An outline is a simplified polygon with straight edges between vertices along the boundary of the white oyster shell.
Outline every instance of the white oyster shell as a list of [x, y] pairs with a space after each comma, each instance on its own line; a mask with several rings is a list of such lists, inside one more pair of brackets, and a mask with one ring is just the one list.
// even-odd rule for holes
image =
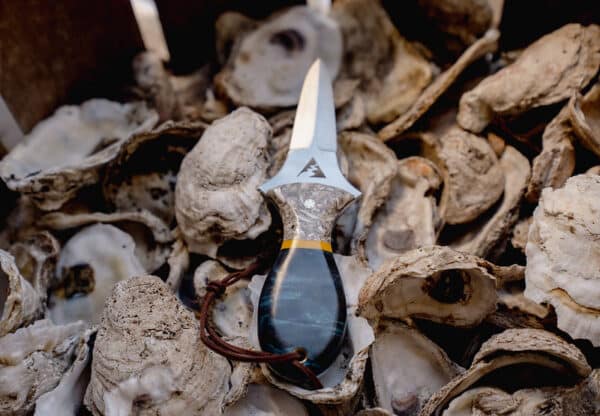
[[31, 196], [38, 206], [45, 210], [57, 209], [74, 196], [78, 190], [85, 186], [98, 182], [101, 168], [114, 158], [121, 144], [133, 133], [149, 129], [158, 121], [157, 113], [150, 110], [142, 103], [121, 104], [102, 99], [92, 99], [78, 106], [65, 106], [58, 109], [54, 115], [35, 126], [31, 133], [0, 162], [0, 175], [9, 188]]
[[28, 281], [22, 276], [18, 269], [13, 256], [6, 251], [0, 250], [0, 336], [3, 336], [26, 324], [30, 323], [41, 316], [45, 310], [46, 287], [39, 291]]
[[378, 328], [370, 353], [373, 377], [377, 404], [391, 413], [409, 416], [417, 414], [425, 402], [437, 391], [463, 370], [451, 361], [443, 350], [417, 330], [408, 327], [403, 324], [387, 322]]
[[267, 230], [271, 222], [271, 217], [264, 200], [257, 188], [266, 180], [266, 172], [268, 167], [267, 152], [267, 145], [271, 135], [271, 128], [263, 117], [246, 108], [240, 108], [221, 119], [214, 122], [207, 128], [199, 142], [183, 160], [176, 185], [175, 204], [177, 222], [190, 251], [216, 258], [219, 247], [229, 240], [239, 240], [254, 239]]
[[[50, 298], [49, 315], [54, 323], [65, 323], [81, 320], [91, 323], [99, 323], [101, 313], [106, 299], [112, 291], [115, 284], [121, 280], [146, 273], [144, 268], [135, 254], [135, 243], [131, 236], [112, 225], [98, 224], [86, 227], [71, 237], [62, 250], [57, 265], [57, 278], [63, 290], [62, 297], [55, 291]], [[79, 290], [83, 290], [85, 294], [64, 298]], [[84, 285], [80, 289], [77, 285]]]
[[232, 405], [227, 407], [222, 415], [227, 416], [277, 416], [281, 415], [308, 416], [308, 412], [300, 400], [288, 394], [281, 390], [265, 384], [250, 384], [247, 388], [245, 396]]
[[244, 105], [256, 108], [268, 108], [292, 106], [297, 104], [305, 76], [311, 64], [318, 58], [322, 60], [332, 78], [336, 76], [340, 65], [342, 53], [342, 38], [336, 22], [329, 17], [307, 6], [295, 6], [282, 13], [276, 14], [245, 35], [234, 48], [226, 66], [216, 77], [216, 83], [236, 105]]
[[93, 358], [91, 379], [86, 392], [85, 404], [94, 415], [101, 415], [111, 410], [119, 409], [114, 414], [125, 414], [129, 411], [141, 415], [161, 415], [184, 414], [219, 415], [229, 388], [232, 366], [225, 358], [211, 351], [201, 342], [199, 323], [191, 311], [187, 310], [171, 292], [168, 286], [156, 276], [141, 276], [125, 280], [117, 284], [106, 305], [96, 340]]
[[600, 212], [600, 177], [596, 175], [579, 175], [569, 179], [563, 188], [555, 189], [547, 188], [543, 190], [538, 206], [534, 212], [526, 247], [527, 263], [525, 296], [537, 302], [547, 302], [555, 308], [558, 320], [556, 325], [574, 338], [584, 338], [589, 340], [596, 346], [600, 346], [600, 283], [598, 272], [600, 265], [600, 253], [598, 212]]
[[85, 327], [84, 322], [77, 322], [62, 326], [57, 326], [46, 320], [38, 320], [33, 325], [19, 329], [15, 333], [6, 335], [0, 339], [0, 414], [7, 415], [24, 415], [30, 413], [36, 401], [41, 395], [54, 389], [75, 358], [79, 341]]

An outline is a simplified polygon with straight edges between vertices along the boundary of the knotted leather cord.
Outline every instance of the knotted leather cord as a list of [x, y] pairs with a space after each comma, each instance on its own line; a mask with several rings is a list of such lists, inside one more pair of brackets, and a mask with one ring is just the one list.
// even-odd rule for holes
[[306, 358], [306, 354], [298, 350], [284, 354], [278, 354], [241, 348], [224, 341], [210, 324], [209, 318], [215, 298], [224, 294], [227, 287], [244, 278], [250, 278], [258, 269], [260, 265], [260, 261], [256, 261], [244, 270], [232, 273], [221, 280], [207, 283], [206, 294], [201, 304], [200, 317], [200, 331], [201, 339], [206, 346], [215, 352], [232, 360], [247, 362], [255, 362], [274, 363], [289, 362], [306, 376], [310, 381], [315, 389], [319, 389], [323, 387], [320, 381], [312, 370], [304, 365], [303, 362]]

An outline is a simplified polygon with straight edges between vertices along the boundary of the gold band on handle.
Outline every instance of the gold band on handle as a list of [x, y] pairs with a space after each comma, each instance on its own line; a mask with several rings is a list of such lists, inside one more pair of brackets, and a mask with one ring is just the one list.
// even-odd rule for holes
[[295, 239], [291, 240], [283, 240], [281, 248], [283, 249], [300, 248], [311, 249], [324, 250], [322, 251], [332, 252], [332, 248], [330, 243], [328, 242], [316, 240], [300, 240]]

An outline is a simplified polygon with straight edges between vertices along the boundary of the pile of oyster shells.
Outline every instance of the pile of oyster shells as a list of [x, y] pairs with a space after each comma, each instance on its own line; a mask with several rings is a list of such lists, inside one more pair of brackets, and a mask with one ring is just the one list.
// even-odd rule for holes
[[[436, 57], [424, 40], [406, 38], [377, 0], [337, 0], [327, 15], [303, 5], [281, 10], [264, 20], [254, 20], [235, 12], [224, 12], [216, 22], [216, 60], [191, 74], [174, 76], [153, 53], [141, 53], [132, 64], [136, 83], [131, 102], [119, 103], [100, 98], [61, 108], [40, 123], [0, 163], [2, 210], [0, 233], [0, 415], [310, 415], [600, 415], [600, 313], [600, 26], [571, 23], [547, 34], [521, 50], [498, 50], [502, 1], [418, 0], [419, 8], [443, 39], [451, 60]], [[307, 68], [319, 56], [334, 76], [340, 167], [363, 196], [340, 216], [332, 238], [347, 297], [350, 324], [342, 355], [321, 378], [325, 388], [308, 391], [275, 378], [266, 366], [231, 361], [209, 350], [200, 340], [197, 313], [208, 283], [249, 265], [258, 255], [273, 258], [281, 241], [281, 219], [256, 188], [280, 169], [287, 152], [297, 100]], [[254, 308], [267, 270], [230, 287], [215, 305], [211, 322], [228, 342], [257, 349]]]

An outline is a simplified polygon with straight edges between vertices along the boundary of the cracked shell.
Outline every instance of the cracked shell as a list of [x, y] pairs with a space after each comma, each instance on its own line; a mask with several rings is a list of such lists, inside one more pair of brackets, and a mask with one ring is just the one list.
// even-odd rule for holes
[[270, 109], [297, 105], [305, 75], [311, 65], [317, 58], [321, 58], [333, 80], [338, 72], [342, 54], [342, 38], [337, 24], [329, 17], [307, 6], [295, 6], [271, 17], [262, 23], [255, 29], [241, 35], [242, 38], [234, 48], [225, 67], [215, 78], [216, 85], [235, 104], [239, 106], [243, 105], [259, 109]]
[[444, 184], [440, 204], [440, 215], [447, 224], [461, 224], [474, 220], [492, 206], [501, 196], [504, 190], [505, 182], [503, 170], [494, 151], [486, 140], [454, 126], [439, 139], [431, 135], [424, 135], [425, 147], [424, 156], [431, 160], [438, 166], [444, 177]]
[[[421, 412], [420, 416], [441, 415], [451, 401], [477, 385], [479, 381], [485, 378], [485, 386], [515, 389], [520, 387], [562, 385], [572, 385], [584, 379], [591, 373], [591, 369], [580, 350], [552, 333], [539, 329], [509, 329], [487, 340], [476, 355], [470, 368], [449, 382], [431, 398]], [[522, 371], [529, 374], [529, 380], [525, 381], [523, 374], [515, 371]], [[510, 384], [506, 385], [508, 379]]]
[[411, 317], [421, 318], [460, 327], [468, 327], [477, 325], [488, 315], [496, 310], [496, 278], [493, 274], [493, 265], [477, 257], [455, 251], [447, 247], [439, 246], [431, 246], [412, 250], [401, 254], [383, 264], [380, 268], [367, 279], [360, 292], [357, 314], [367, 319], [374, 327], [381, 318], [401, 319]]
[[156, 112], [147, 108], [144, 103], [132, 103], [122, 104], [102, 99], [92, 99], [78, 106], [64, 106], [58, 109], [54, 115], [37, 124], [24, 141], [15, 147], [0, 163], [0, 175], [9, 188], [31, 197], [38, 206], [46, 211], [60, 208], [63, 204], [75, 196], [79, 189], [98, 182], [100, 178], [100, 170], [115, 157], [120, 147], [133, 133], [150, 129], [159, 120]]
[[409, 157], [396, 162], [397, 172], [391, 183], [390, 191], [384, 202], [374, 215], [365, 241], [359, 246], [358, 253], [367, 260], [372, 269], [376, 270], [387, 260], [412, 249], [434, 244], [439, 226], [439, 217], [437, 211], [437, 203], [431, 193], [441, 186], [442, 180], [441, 176], [434, 164], [426, 159], [419, 157]]
[[12, 255], [4, 250], [0, 250], [0, 337], [14, 331], [20, 327], [26, 325], [39, 318], [45, 311], [46, 307], [45, 303], [47, 287], [37, 285], [36, 282], [29, 282], [20, 272]]
[[55, 325], [47, 320], [39, 320], [30, 326], [18, 329], [15, 333], [6, 335], [0, 339], [0, 414], [17, 416], [30, 414], [36, 402], [39, 397], [55, 388], [76, 357], [78, 345], [85, 328], [84, 322], [77, 322], [64, 325]]
[[597, 271], [600, 266], [600, 244], [598, 240], [600, 229], [596, 215], [600, 210], [600, 177], [596, 175], [579, 175], [569, 179], [563, 188], [556, 189], [546, 188], [542, 193], [539, 204], [534, 213], [526, 247], [527, 263], [525, 296], [539, 303], [549, 303], [554, 307], [558, 319], [557, 326], [573, 337], [588, 339], [596, 346], [600, 346], [600, 328], [599, 324], [600, 308], [600, 281]]
[[156, 276], [139, 276], [118, 283], [107, 301], [96, 339], [92, 365], [91, 379], [85, 395], [85, 405], [95, 415], [102, 415], [110, 409], [117, 414], [132, 412], [142, 415], [199, 414], [208, 415], [219, 414], [229, 387], [232, 368], [225, 358], [209, 350], [200, 340], [199, 324], [192, 312], [186, 309], [171, 292], [168, 286]]
[[559, 102], [569, 97], [587, 85], [597, 72], [600, 65], [600, 26], [592, 25], [585, 27], [579, 24], [571, 23], [542, 37], [525, 49], [515, 62], [483, 80], [473, 89], [463, 94], [460, 100], [457, 122], [465, 129], [477, 133], [482, 131], [496, 116], [506, 116], [520, 114], [530, 109]]
[[267, 144], [271, 137], [271, 128], [263, 117], [246, 108], [240, 108], [221, 119], [214, 122], [206, 130], [197, 144], [183, 159], [178, 177], [175, 194], [175, 206], [177, 222], [190, 251], [216, 258], [219, 247], [229, 240], [252, 240], [268, 229], [271, 223], [271, 217], [265, 202], [257, 188], [265, 181], [268, 167]]
[[431, 396], [458, 374], [464, 370], [450, 360], [443, 350], [417, 330], [400, 323], [385, 322], [381, 324], [377, 330], [374, 342], [371, 347], [370, 355], [377, 406], [386, 410], [391, 414], [411, 416], [415, 416]]

